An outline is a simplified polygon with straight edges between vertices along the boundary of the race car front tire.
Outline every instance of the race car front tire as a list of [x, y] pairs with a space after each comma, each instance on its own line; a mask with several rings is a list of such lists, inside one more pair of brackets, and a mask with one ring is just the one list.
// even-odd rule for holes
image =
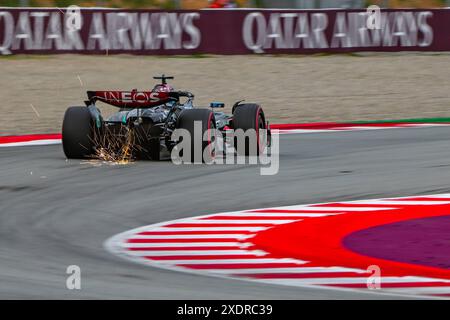
[[95, 139], [94, 134], [94, 122], [90, 112], [87, 107], [73, 106], [75, 107], [69, 107], [66, 111], [64, 117], [62, 129], [62, 143], [64, 152], [67, 158], [72, 159], [82, 159], [91, 157], [94, 153], [94, 143]]
[[[214, 132], [216, 127], [215, 119], [214, 114], [211, 110], [207, 109], [199, 109], [184, 109], [181, 113], [178, 119], [177, 126], [178, 129], [184, 129], [188, 131], [190, 135], [191, 141], [191, 151], [190, 160], [192, 163], [207, 162], [211, 161], [214, 157], [214, 147], [215, 139]], [[195, 136], [194, 125], [196, 121], [201, 122], [202, 126], [202, 136], [200, 137]], [[201, 144], [202, 155], [195, 157], [195, 152], [194, 152], [196, 144]], [[208, 130], [214, 130], [214, 131], [209, 131], [207, 140], [203, 142], [203, 137]], [[208, 149], [207, 153], [209, 159], [204, 158], [204, 151]]]

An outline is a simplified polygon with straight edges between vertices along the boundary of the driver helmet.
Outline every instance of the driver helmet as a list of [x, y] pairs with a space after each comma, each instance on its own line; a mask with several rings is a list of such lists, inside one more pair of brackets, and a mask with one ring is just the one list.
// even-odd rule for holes
[[155, 86], [152, 91], [155, 92], [169, 92], [174, 91], [174, 88], [167, 84], [159, 84]]

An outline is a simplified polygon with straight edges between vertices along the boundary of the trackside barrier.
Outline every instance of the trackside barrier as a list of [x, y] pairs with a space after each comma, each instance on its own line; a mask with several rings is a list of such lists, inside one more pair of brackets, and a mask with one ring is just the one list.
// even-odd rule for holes
[[183, 11], [95, 9], [67, 10], [63, 8], [0, 8], [0, 54], [55, 54], [59, 53], [106, 54], [178, 55], [201, 54], [297, 54], [368, 51], [450, 51], [450, 9], [435, 9], [381, 10], [378, 24], [373, 29], [368, 22], [370, 15], [366, 10], [257, 10], [251, 9]]

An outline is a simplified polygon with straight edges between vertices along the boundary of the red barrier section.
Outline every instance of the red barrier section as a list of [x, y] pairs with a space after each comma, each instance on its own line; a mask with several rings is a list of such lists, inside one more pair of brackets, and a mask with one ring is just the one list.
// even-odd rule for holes
[[0, 136], [0, 144], [10, 143], [25, 142], [40, 140], [53, 140], [60, 139], [62, 138], [61, 134], [32, 134], [30, 135], [10, 136]]
[[270, 124], [270, 128], [273, 129], [287, 130], [304, 129], [329, 129], [334, 128], [347, 127], [352, 124], [346, 123], [324, 122], [314, 122], [316, 123], [312, 123], [282, 124]]

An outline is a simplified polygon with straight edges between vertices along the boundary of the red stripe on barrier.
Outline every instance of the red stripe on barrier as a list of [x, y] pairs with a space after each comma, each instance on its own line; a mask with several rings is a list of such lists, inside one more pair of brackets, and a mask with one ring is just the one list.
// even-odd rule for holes
[[169, 243], [184, 242], [236, 242], [238, 238], [182, 238], [178, 239], [174, 238], [168, 238], [166, 239], [129, 239], [125, 242], [130, 243], [152, 243], [165, 242]]
[[347, 127], [387, 127], [413, 127], [414, 125], [439, 124], [444, 124], [448, 125], [448, 123], [442, 122], [443, 123], [435, 122], [403, 122], [371, 123], [348, 123], [326, 122], [315, 122], [311, 123], [304, 123], [282, 124], [270, 124], [270, 128], [272, 129], [287, 130], [306, 129], [324, 130], [329, 129], [344, 129]]
[[292, 130], [299, 129], [327, 129], [343, 127], [347, 127], [353, 124], [346, 123], [324, 122], [318, 122], [316, 123], [305, 123], [283, 124], [270, 124], [270, 129]]
[[[134, 251], [169, 251], [190, 250], [225, 250], [223, 251], [230, 250], [239, 250], [245, 248], [242, 246], [202, 246], [192, 246], [190, 247], [128, 247], [127, 250]], [[245, 247], [246, 250], [249, 247]]]
[[57, 140], [62, 138], [62, 134], [33, 134], [29, 135], [8, 136], [0, 136], [0, 144], [10, 143], [25, 142], [43, 140]]

